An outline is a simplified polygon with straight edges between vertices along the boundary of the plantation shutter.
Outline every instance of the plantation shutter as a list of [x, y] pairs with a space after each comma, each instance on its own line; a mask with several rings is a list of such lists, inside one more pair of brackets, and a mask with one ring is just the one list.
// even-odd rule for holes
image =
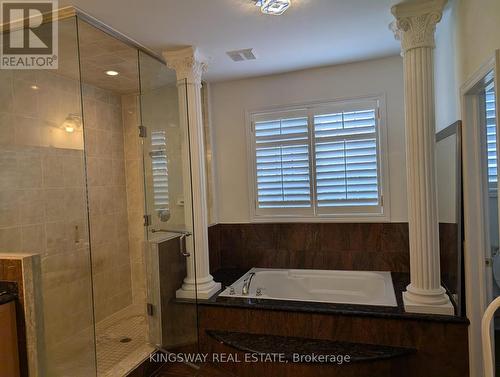
[[488, 160], [488, 187], [490, 192], [496, 194], [497, 190], [498, 173], [497, 170], [497, 136], [496, 121], [495, 96], [493, 85], [486, 90], [485, 95], [486, 117], [487, 146]]
[[307, 113], [300, 113], [289, 116], [280, 117], [276, 115], [272, 119], [254, 120], [253, 126], [255, 135], [255, 161], [256, 183], [256, 204], [258, 210], [275, 209], [303, 209], [312, 208], [310, 174], [309, 133]]
[[169, 205], [168, 169], [167, 149], [166, 130], [153, 130], [151, 134], [151, 143], [152, 147], [150, 153], [152, 164], [153, 193], [154, 207], [157, 213], [167, 212], [170, 210]]
[[316, 189], [316, 204], [318, 213], [345, 212], [379, 212], [381, 206], [379, 180], [377, 116], [377, 108], [375, 104], [371, 108], [349, 111], [338, 111], [314, 116], [315, 173]]

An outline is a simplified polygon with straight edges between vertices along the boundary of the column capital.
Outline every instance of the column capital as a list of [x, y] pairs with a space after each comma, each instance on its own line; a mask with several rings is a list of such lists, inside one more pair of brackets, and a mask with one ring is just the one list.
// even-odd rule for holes
[[173, 50], [169, 50], [162, 52], [167, 64], [167, 67], [176, 70], [177, 80], [182, 80], [186, 79], [189, 84], [201, 84], [202, 74], [207, 70], [207, 64], [206, 60], [196, 47], [190, 46], [189, 47]]
[[428, 47], [435, 48], [435, 41], [434, 37], [436, 25], [441, 19], [443, 8], [448, 0], [410, 0], [398, 4], [392, 7], [391, 11], [395, 18], [390, 27], [394, 33], [396, 38], [401, 41], [402, 51], [403, 55], [407, 51], [414, 48]]

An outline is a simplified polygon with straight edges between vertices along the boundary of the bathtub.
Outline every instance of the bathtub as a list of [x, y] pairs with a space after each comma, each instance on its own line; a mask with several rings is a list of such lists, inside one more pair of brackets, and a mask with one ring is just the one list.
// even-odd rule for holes
[[[234, 283], [218, 295], [222, 297], [250, 298], [315, 302], [386, 306], [397, 306], [394, 289], [390, 272], [327, 270], [283, 269], [252, 268]], [[247, 296], [242, 294], [244, 281], [250, 274], [254, 273]]]

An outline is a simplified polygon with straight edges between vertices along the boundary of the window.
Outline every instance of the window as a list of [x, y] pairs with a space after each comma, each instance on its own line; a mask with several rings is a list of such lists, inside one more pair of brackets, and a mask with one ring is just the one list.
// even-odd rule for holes
[[254, 123], [255, 141], [255, 150], [257, 190], [257, 202], [260, 208], [264, 209], [275, 208], [311, 208], [309, 145], [308, 118], [290, 115], [286, 117], [273, 119], [268, 121], [258, 121]]
[[152, 146], [150, 154], [152, 165], [153, 194], [154, 208], [158, 215], [161, 221], [167, 221], [170, 217], [170, 213], [168, 171], [167, 146], [166, 130], [153, 130], [151, 134], [151, 146]]
[[256, 218], [283, 216], [288, 217], [319, 217], [323, 216], [342, 217], [388, 216], [383, 206], [383, 194], [381, 146], [381, 121], [379, 117], [380, 99], [362, 101], [324, 104], [263, 113], [251, 113], [251, 126], [250, 159], [252, 163], [253, 200], [252, 207]]
[[495, 96], [494, 85], [492, 84], [486, 88], [485, 93], [486, 127], [486, 132], [488, 163], [488, 187], [490, 194], [495, 195], [497, 194], [497, 182], [498, 178], [497, 171], [497, 136], [496, 123], [495, 100]]

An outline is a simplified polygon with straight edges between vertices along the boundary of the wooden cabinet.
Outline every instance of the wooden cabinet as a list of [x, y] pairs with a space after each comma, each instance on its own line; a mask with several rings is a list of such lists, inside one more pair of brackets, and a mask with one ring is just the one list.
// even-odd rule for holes
[[19, 377], [20, 374], [19, 369], [19, 363], [18, 346], [17, 331], [16, 316], [15, 301], [10, 301], [10, 302], [0, 305], [0, 377]]

